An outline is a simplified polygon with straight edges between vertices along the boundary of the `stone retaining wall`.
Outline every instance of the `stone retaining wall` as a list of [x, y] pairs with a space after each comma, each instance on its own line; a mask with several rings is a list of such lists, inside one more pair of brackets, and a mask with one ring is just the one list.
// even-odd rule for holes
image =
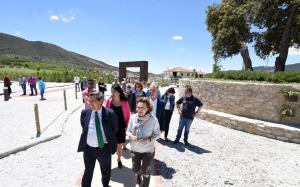
[[227, 127], [233, 129], [246, 132], [249, 133], [266, 137], [283, 141], [291, 142], [300, 144], [300, 129], [283, 125], [256, 120], [246, 118], [214, 111], [207, 110], [203, 110], [197, 117], [207, 121]]
[[[188, 84], [192, 86], [194, 94], [202, 100], [205, 106], [205, 108], [230, 114], [232, 114], [249, 118], [272, 122], [297, 126], [300, 126], [300, 97], [298, 102], [294, 102], [286, 101], [280, 92], [280, 91], [285, 89], [294, 90], [300, 90], [300, 84], [280, 84], [260, 83], [229, 81], [198, 80], [180, 80], [179, 85], [180, 95], [183, 95], [184, 86]], [[296, 114], [295, 117], [281, 117], [280, 113], [284, 104], [291, 106], [294, 109]]]

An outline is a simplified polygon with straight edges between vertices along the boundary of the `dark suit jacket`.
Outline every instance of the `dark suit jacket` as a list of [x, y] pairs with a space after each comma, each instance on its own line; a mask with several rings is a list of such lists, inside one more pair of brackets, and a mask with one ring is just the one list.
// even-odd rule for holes
[[[108, 108], [102, 107], [102, 114], [101, 116], [103, 129], [112, 155], [113, 154], [115, 153], [117, 149], [117, 145], [116, 134], [118, 130], [118, 119], [114, 111]], [[87, 140], [88, 128], [92, 111], [91, 109], [86, 109], [82, 110], [80, 119], [81, 121], [81, 125], [83, 130], [81, 135], [79, 144], [78, 148], [78, 152], [84, 151], [87, 145]]]
[[[157, 98], [157, 104], [156, 113], [156, 117], [158, 120], [160, 126], [160, 130], [163, 131], [164, 131], [165, 127], [165, 104], [161, 99]], [[150, 100], [150, 97], [148, 97], [148, 100]]]
[[[131, 112], [134, 112], [135, 114], [136, 110], [136, 95], [137, 94], [133, 93], [132, 92], [130, 100], [130, 104]], [[143, 90], [143, 93], [141, 97], [146, 97], [146, 94]]]

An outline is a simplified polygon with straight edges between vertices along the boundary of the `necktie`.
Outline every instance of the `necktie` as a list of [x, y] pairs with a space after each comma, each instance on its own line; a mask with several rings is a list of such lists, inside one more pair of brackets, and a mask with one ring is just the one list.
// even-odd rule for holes
[[98, 141], [98, 145], [100, 149], [104, 147], [104, 143], [101, 130], [100, 126], [100, 122], [97, 110], [95, 113], [95, 122], [97, 137]]

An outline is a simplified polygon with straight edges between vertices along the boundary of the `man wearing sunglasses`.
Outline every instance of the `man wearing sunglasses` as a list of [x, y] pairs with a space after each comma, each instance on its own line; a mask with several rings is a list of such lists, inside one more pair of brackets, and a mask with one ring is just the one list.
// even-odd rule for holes
[[93, 79], [89, 79], [88, 81], [88, 85], [86, 89], [82, 92], [82, 95], [83, 101], [85, 105], [85, 109], [91, 108], [90, 107], [90, 101], [89, 94], [96, 91], [94, 88], [94, 81]]
[[102, 183], [103, 187], [108, 187], [110, 182], [111, 174], [111, 156], [115, 153], [117, 149], [117, 145], [116, 134], [118, 131], [118, 119], [114, 111], [110, 109], [103, 106], [104, 96], [101, 92], [91, 92], [88, 97], [90, 98], [90, 108], [82, 110], [80, 120], [82, 128], [82, 132], [78, 148], [78, 152], [83, 152], [83, 156], [85, 169], [82, 180], [82, 187], [90, 187], [92, 181], [96, 159], [99, 163], [102, 176]]

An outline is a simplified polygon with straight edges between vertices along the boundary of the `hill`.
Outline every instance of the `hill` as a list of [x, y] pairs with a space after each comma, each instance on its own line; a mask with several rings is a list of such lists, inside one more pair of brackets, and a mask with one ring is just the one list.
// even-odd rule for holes
[[62, 64], [73, 67], [83, 67], [98, 68], [102, 68], [103, 70], [112, 71], [112, 70], [117, 71], [119, 67], [115, 67], [105, 63], [76, 53], [71, 51], [66, 50], [58, 46], [48, 43], [40, 41], [30, 41], [14, 36], [2, 33], [0, 33], [0, 56], [11, 56], [33, 60], [41, 62], [53, 63]]
[[[254, 71], [263, 71], [274, 72], [275, 67], [273, 66], [259, 66], [257, 67], [253, 67]], [[288, 71], [300, 71], [300, 63], [294, 63], [296, 64], [292, 64], [286, 65], [285, 70]]]

